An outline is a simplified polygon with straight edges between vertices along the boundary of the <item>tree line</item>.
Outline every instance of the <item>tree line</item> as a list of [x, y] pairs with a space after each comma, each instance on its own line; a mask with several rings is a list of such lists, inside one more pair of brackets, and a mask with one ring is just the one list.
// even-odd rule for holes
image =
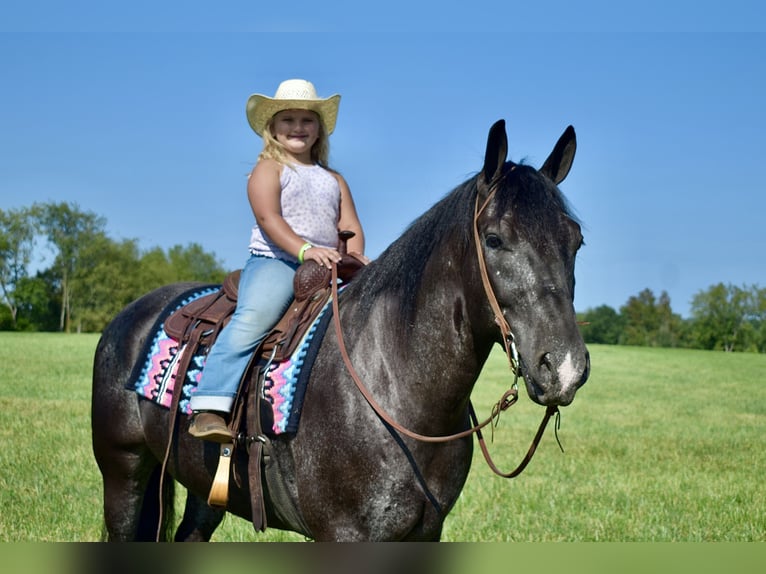
[[756, 286], [741, 286], [719, 283], [695, 294], [692, 300], [689, 319], [685, 319], [672, 311], [669, 295], [663, 291], [658, 298], [650, 289], [645, 289], [628, 300], [619, 310], [603, 305], [578, 314], [586, 343], [692, 348], [725, 351], [766, 352], [766, 289]]
[[[206, 252], [196, 243], [172, 246], [166, 250], [156, 247], [142, 251], [136, 239], [114, 240], [107, 235], [105, 219], [72, 203], [50, 202], [17, 209], [0, 210], [0, 330], [82, 332], [99, 332], [127, 304], [153, 289], [165, 284], [182, 281], [222, 282], [225, 271], [214, 255]], [[32, 273], [33, 265], [40, 268]]]
[[[205, 252], [199, 244], [175, 245], [166, 250], [156, 247], [141, 252], [136, 239], [116, 241], [107, 236], [105, 219], [74, 204], [62, 202], [37, 204], [19, 209], [0, 210], [0, 330], [83, 332], [99, 332], [126, 305], [156, 287], [180, 281], [222, 282], [226, 271], [213, 254]], [[664, 291], [658, 297], [648, 288], [633, 296], [619, 310], [603, 305], [577, 314], [585, 340], [589, 343], [710, 349], [766, 353], [766, 290], [757, 286], [737, 286], [720, 283], [697, 293], [693, 298], [690, 318], [684, 319], [672, 310], [669, 296]], [[40, 267], [32, 274], [33, 263]]]

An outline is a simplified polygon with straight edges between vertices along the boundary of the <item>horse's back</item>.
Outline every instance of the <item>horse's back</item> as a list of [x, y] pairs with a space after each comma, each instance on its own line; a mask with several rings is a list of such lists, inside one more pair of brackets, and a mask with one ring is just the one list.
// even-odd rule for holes
[[94, 397], [97, 385], [102, 391], [108, 386], [118, 388], [126, 383], [143, 345], [158, 317], [168, 304], [180, 294], [199, 283], [176, 283], [161, 287], [132, 302], [114, 317], [104, 330], [97, 346], [94, 364]]
[[97, 456], [111, 445], [141, 440], [142, 433], [137, 396], [125, 388], [145, 342], [162, 310], [180, 294], [198, 284], [194, 283], [177, 283], [161, 287], [132, 302], [113, 318], [103, 332], [95, 352], [92, 387], [92, 429], [94, 450]]

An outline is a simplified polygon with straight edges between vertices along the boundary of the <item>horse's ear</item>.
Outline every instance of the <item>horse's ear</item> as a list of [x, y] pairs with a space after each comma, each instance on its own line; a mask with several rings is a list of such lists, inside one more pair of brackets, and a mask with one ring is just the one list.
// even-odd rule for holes
[[556, 144], [553, 150], [539, 171], [545, 175], [556, 184], [560, 183], [565, 179], [569, 172], [573, 162], [576, 150], [576, 137], [574, 128], [570, 125], [566, 129]]
[[505, 120], [499, 120], [490, 128], [485, 155], [484, 165], [481, 174], [481, 178], [487, 185], [497, 175], [501, 172], [506, 159], [508, 146], [505, 125]]

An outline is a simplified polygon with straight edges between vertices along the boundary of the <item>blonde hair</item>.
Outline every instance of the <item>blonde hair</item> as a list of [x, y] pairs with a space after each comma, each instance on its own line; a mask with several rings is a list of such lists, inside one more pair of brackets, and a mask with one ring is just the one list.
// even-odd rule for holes
[[[277, 113], [267, 123], [263, 132], [262, 137], [264, 144], [263, 148], [258, 157], [259, 161], [263, 159], [272, 159], [284, 165], [290, 165], [290, 161], [285, 152], [285, 148], [276, 139], [272, 134], [272, 130], [275, 118]], [[329, 170], [329, 138], [325, 130], [323, 123], [320, 118], [318, 122], [318, 138], [311, 149], [311, 160], [315, 163]]]

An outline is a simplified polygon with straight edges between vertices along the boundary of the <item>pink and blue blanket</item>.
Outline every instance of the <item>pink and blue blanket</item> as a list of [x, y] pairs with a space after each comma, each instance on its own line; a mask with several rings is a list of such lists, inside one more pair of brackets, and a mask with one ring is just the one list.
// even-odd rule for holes
[[[332, 314], [329, 302], [304, 336], [291, 357], [283, 362], [273, 363], [267, 368], [264, 385], [264, 396], [271, 407], [272, 417], [271, 434], [296, 433], [311, 366], [316, 355], [319, 345], [311, 345], [313, 341], [320, 341]], [[170, 408], [174, 388], [177, 383], [176, 376], [179, 365], [187, 348], [168, 336], [163, 327], [164, 320], [178, 308], [202, 296], [218, 290], [218, 286], [208, 286], [184, 293], [166, 308], [157, 321], [148, 338], [141, 356], [142, 360], [136, 365], [128, 387], [142, 397], [166, 408]], [[208, 349], [202, 345], [191, 359], [184, 381], [179, 406], [180, 413], [191, 414], [190, 400], [203, 373]]]

